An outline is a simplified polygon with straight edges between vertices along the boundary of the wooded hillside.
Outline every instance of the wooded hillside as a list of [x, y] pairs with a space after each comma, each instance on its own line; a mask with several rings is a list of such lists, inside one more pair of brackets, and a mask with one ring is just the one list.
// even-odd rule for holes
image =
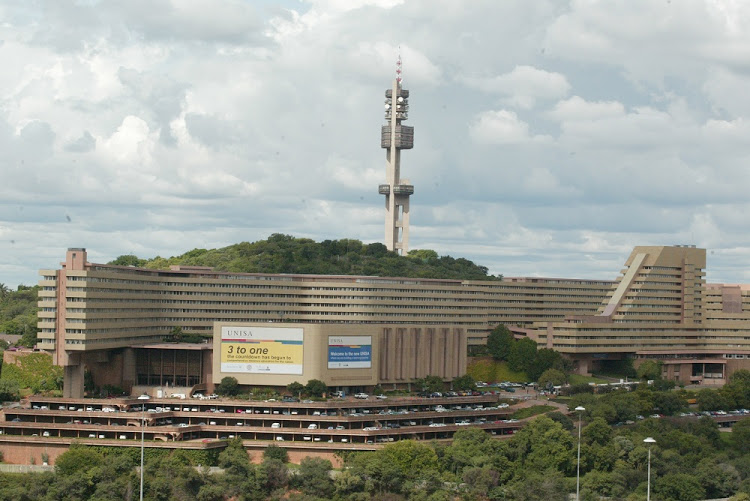
[[194, 249], [181, 255], [168, 258], [141, 259], [133, 255], [122, 255], [109, 264], [162, 269], [175, 265], [209, 266], [221, 271], [256, 273], [318, 274], [335, 275], [353, 275], [478, 280], [499, 280], [503, 277], [489, 275], [486, 267], [477, 265], [467, 259], [442, 256], [431, 250], [413, 250], [406, 256], [400, 256], [394, 252], [389, 252], [382, 243], [363, 244], [360, 240], [326, 240], [319, 243], [312, 240], [274, 233], [268, 239], [251, 243], [245, 242], [218, 249]]

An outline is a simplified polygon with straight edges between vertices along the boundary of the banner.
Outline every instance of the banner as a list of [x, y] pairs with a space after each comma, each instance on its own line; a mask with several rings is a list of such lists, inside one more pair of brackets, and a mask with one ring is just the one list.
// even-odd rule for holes
[[371, 368], [372, 364], [372, 336], [329, 336], [328, 341], [328, 369], [357, 368]]
[[222, 326], [221, 331], [221, 351], [220, 360], [222, 373], [284, 374], [303, 375], [303, 328], [270, 327]]

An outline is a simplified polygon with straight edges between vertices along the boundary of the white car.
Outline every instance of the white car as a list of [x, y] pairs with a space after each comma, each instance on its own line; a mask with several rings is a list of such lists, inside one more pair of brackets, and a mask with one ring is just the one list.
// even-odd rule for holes
[[355, 394], [354, 397], [358, 399], [368, 399], [369, 397], [370, 396], [366, 393], [361, 392]]

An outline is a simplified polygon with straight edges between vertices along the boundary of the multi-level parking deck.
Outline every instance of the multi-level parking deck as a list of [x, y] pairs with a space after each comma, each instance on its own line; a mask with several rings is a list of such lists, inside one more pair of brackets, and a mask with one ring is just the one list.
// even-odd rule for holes
[[27, 405], [3, 410], [0, 431], [7, 438], [11, 436], [36, 437], [52, 439], [140, 440], [142, 432], [147, 441], [174, 442], [196, 440], [211, 441], [237, 437], [250, 441], [272, 441], [284, 446], [299, 443], [369, 445], [406, 439], [426, 440], [451, 438], [454, 432], [466, 426], [478, 427], [496, 435], [512, 434], [521, 424], [508, 419], [511, 409], [494, 395], [448, 398], [400, 398], [384, 400], [348, 400], [340, 399], [318, 402], [307, 401], [301, 402], [216, 400], [150, 399], [65, 399], [31, 396]]

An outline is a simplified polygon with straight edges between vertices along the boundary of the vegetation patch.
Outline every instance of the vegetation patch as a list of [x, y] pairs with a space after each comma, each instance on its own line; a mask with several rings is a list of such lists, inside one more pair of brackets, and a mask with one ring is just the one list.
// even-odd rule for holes
[[490, 358], [479, 358], [471, 360], [467, 369], [467, 373], [476, 381], [495, 382], [501, 382], [505, 381], [516, 382], [525, 382], [529, 379], [525, 372], [511, 370], [506, 362], [501, 362], [495, 361]]
[[511, 418], [518, 419], [524, 419], [533, 416], [557, 410], [557, 407], [549, 405], [536, 405], [520, 409], [513, 414]]
[[16, 382], [20, 388], [30, 388], [33, 393], [56, 390], [62, 387], [63, 377], [63, 367], [53, 365], [51, 355], [46, 353], [30, 353], [18, 357], [15, 364], [11, 363], [3, 364], [0, 380]]
[[489, 275], [487, 267], [480, 266], [464, 258], [454, 258], [450, 256], [439, 256], [435, 251], [427, 249], [416, 249], [403, 256], [389, 250], [381, 243], [364, 244], [358, 240], [347, 239], [339, 240], [326, 240], [319, 243], [309, 239], [280, 234], [272, 234], [268, 239], [251, 243], [245, 242], [218, 249], [194, 249], [179, 256], [165, 258], [141, 259], [133, 255], [120, 256], [109, 264], [160, 269], [166, 269], [173, 265], [208, 266], [220, 271], [255, 273], [283, 273], [345, 275], [359, 275], [472, 280], [501, 280], [502, 276]]
[[19, 285], [15, 292], [4, 284], [0, 282], [0, 332], [8, 334], [23, 336], [19, 342], [22, 346], [32, 347], [36, 342], [37, 327], [38, 295], [39, 286], [30, 287]]

